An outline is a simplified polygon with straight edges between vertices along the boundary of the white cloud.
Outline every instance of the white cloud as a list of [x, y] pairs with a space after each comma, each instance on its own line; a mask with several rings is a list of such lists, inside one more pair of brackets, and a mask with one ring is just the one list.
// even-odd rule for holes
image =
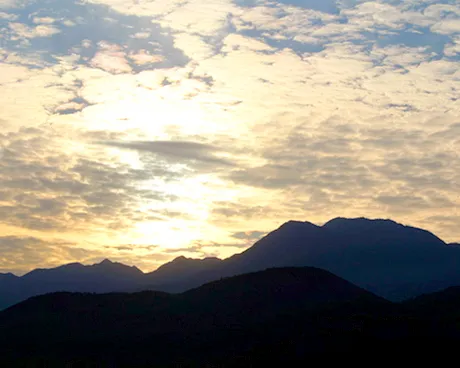
[[33, 23], [38, 24], [52, 24], [56, 22], [56, 19], [55, 19], [51, 17], [34, 17], [33, 19]]
[[456, 34], [460, 33], [460, 18], [456, 19], [446, 19], [436, 23], [436, 24], [432, 26], [431, 31], [435, 32], [448, 35], [452, 34]]
[[17, 37], [29, 38], [44, 37], [48, 37], [60, 32], [60, 30], [53, 26], [46, 24], [39, 25], [35, 27], [29, 27], [21, 23], [10, 23], [9, 25], [10, 29], [14, 32]]
[[0, 0], [0, 9], [7, 9], [14, 8], [18, 6], [18, 2], [14, 0]]
[[14, 14], [4, 13], [6, 12], [0, 12], [0, 19], [11, 21], [17, 20], [18, 16]]

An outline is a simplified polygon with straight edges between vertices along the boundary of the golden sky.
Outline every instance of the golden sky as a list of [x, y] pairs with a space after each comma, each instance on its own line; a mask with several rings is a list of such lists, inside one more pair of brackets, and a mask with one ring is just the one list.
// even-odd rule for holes
[[35, 267], [50, 267], [70, 262], [93, 263], [107, 257], [149, 271], [177, 256], [201, 257], [210, 256], [226, 257], [242, 250], [287, 220], [306, 220], [319, 224], [337, 216], [385, 218], [428, 229], [448, 242], [460, 241], [460, 4], [455, 0], [279, 0], [0, 0], [0, 272], [23, 273]]

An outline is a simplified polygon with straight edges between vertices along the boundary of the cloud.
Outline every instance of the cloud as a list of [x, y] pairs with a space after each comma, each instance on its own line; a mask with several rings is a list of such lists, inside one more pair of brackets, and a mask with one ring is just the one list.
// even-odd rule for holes
[[[71, 55], [76, 58], [75, 62], [80, 65], [90, 64], [111, 71], [126, 72], [150, 69], [154, 63], [156, 69], [186, 64], [187, 59], [182, 52], [174, 48], [171, 35], [150, 18], [136, 17], [130, 17], [114, 11], [105, 6], [72, 0], [57, 0], [49, 2], [45, 5], [42, 0], [21, 3], [16, 9], [9, 9], [6, 17], [1, 17], [11, 21], [6, 24], [10, 31], [2, 35], [2, 46], [9, 55], [18, 51], [24, 57], [31, 56], [46, 65], [56, 65], [61, 60]], [[145, 49], [157, 57], [148, 58]], [[136, 34], [149, 35], [143, 38], [135, 38]]]
[[234, 165], [230, 160], [216, 156], [221, 151], [212, 145], [188, 141], [139, 141], [121, 142], [108, 141], [106, 142], [100, 142], [100, 144], [125, 149], [129, 149], [141, 152], [146, 152], [158, 155], [174, 162], [182, 163], [183, 162], [196, 161], [200, 163], [209, 164], [216, 166], [232, 166]]
[[33, 237], [2, 236], [0, 239], [0, 272], [13, 272], [17, 274], [21, 274], [25, 273], [38, 265], [57, 266], [66, 263], [70, 263], [76, 260], [84, 260], [92, 255], [100, 253], [97, 251], [91, 251], [81, 248], [75, 244], [59, 240], [45, 241], [41, 239]]
[[237, 232], [231, 235], [233, 237], [237, 239], [253, 241], [259, 240], [262, 236], [266, 235], [266, 232], [258, 231], [250, 231], [248, 232]]
[[18, 5], [16, 0], [0, 0], [0, 9], [7, 9], [16, 7]]
[[327, 13], [335, 14], [339, 12], [339, 2], [335, 0], [325, 0], [320, 2], [313, 0], [281, 0], [280, 3], [308, 9], [320, 12]]
[[25, 25], [21, 23], [9, 23], [9, 26], [12, 32], [18, 37], [28, 38], [43, 37], [47, 37], [51, 36], [60, 32], [58, 28], [47, 24], [39, 25], [32, 28]]
[[[191, 255], [229, 255], [248, 246], [249, 240], [231, 237], [269, 231], [289, 219], [308, 220], [319, 223], [337, 216], [388, 217], [415, 225], [422, 225], [446, 239], [458, 241], [460, 234], [455, 224], [460, 191], [458, 70], [460, 38], [457, 30], [460, 8], [456, 2], [408, 1], [310, 1], [284, 0], [277, 2], [243, 0], [179, 1], [90, 0], [83, 3], [72, 0], [1, 2], [0, 31], [0, 102], [2, 109], [0, 144], [4, 149], [0, 162], [0, 226], [15, 237], [29, 232], [46, 241], [58, 231], [66, 239], [74, 239], [79, 247], [88, 239], [96, 248], [136, 244], [140, 247], [112, 249], [119, 260], [138, 261], [151, 268], [176, 251], [189, 249]], [[154, 242], [159, 247], [157, 251], [141, 248]]]
[[90, 65], [97, 68], [100, 68], [110, 73], [115, 74], [128, 73], [132, 72], [132, 68], [130, 66], [125, 53], [121, 47], [115, 44], [100, 43], [98, 47], [102, 50], [97, 52], [91, 60]]
[[[0, 165], [0, 182], [5, 193], [6, 204], [0, 205], [0, 218], [3, 222], [32, 229], [44, 230], [73, 229], [85, 228], [90, 224], [105, 224], [105, 226], [123, 228], [152, 214], [148, 212], [138, 212], [139, 202], [144, 198], [162, 200], [166, 200], [167, 196], [159, 192], [155, 195], [155, 191], [142, 189], [137, 185], [150, 178], [153, 172], [132, 169], [128, 165], [117, 162], [115, 156], [111, 161], [101, 161], [84, 154], [72, 153], [63, 154], [63, 147], [70, 142], [66, 136], [47, 129], [29, 129], [21, 129], [18, 133], [11, 133], [5, 137], [5, 149]], [[167, 175], [168, 171], [164, 170], [159, 174]]]
[[[87, 244], [79, 244], [58, 239], [52, 239], [46, 240], [35, 237], [25, 236], [2, 236], [0, 239], [0, 272], [12, 272], [17, 275], [22, 275], [38, 267], [43, 268], [52, 268], [65, 264], [77, 262], [85, 264], [92, 264], [100, 262], [103, 259], [109, 258], [115, 262], [119, 261], [129, 265], [137, 265], [146, 272], [148, 272], [174, 257], [173, 255], [159, 251], [156, 246], [136, 245], [138, 244], [106, 247], [94, 247]], [[139, 259], [140, 256], [143, 260]]]
[[13, 21], [17, 19], [17, 15], [7, 13], [3, 12], [0, 12], [0, 19], [6, 20]]

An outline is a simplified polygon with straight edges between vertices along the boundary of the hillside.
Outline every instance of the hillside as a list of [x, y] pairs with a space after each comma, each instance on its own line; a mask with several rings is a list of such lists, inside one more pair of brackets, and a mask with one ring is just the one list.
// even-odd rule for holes
[[[326, 271], [313, 268], [280, 268], [258, 272], [213, 282], [182, 294], [173, 295], [157, 292], [96, 294], [80, 293], [55, 293], [32, 298], [0, 313], [0, 329], [4, 332], [0, 337], [0, 355], [4, 361], [8, 359], [21, 362], [27, 359], [69, 361], [75, 359], [107, 363], [106, 359], [108, 352], [117, 362], [132, 359], [161, 363], [171, 362], [171, 354], [193, 362], [198, 351], [202, 357], [212, 357], [218, 361], [235, 349], [243, 354], [249, 354], [252, 349], [265, 349], [266, 344], [276, 344], [290, 333], [299, 334], [298, 328], [308, 320], [312, 323], [325, 310], [368, 311], [372, 309], [379, 311], [388, 307], [388, 302]], [[324, 320], [320, 325], [335, 329], [337, 321]], [[308, 328], [309, 340], [319, 333], [318, 327]], [[315, 340], [314, 347], [323, 344]], [[285, 319], [286, 324], [278, 326]]]
[[[438, 325], [447, 299], [452, 311], [460, 309], [460, 294], [457, 288], [421, 297], [417, 302], [391, 303], [364, 290], [324, 270], [313, 268], [277, 268], [218, 280], [181, 294], [170, 294], [158, 292], [96, 294], [82, 293], [55, 293], [32, 298], [0, 313], [0, 364], [7, 367], [30, 365], [61, 366], [77, 363], [84, 366], [106, 367], [193, 366], [259, 366], [275, 362], [306, 364], [319, 354], [344, 353], [358, 353], [386, 354], [390, 351], [408, 357], [424, 348], [436, 353], [450, 349], [460, 342], [460, 325], [455, 323], [458, 313], [442, 317], [443, 324]], [[426, 303], [420, 300], [429, 300], [430, 309], [426, 309]]]

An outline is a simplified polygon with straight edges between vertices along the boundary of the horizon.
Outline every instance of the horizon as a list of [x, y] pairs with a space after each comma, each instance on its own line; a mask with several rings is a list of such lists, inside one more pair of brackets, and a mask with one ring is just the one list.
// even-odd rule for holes
[[[105, 263], [116, 264], [133, 268], [136, 268], [144, 274], [147, 274], [155, 271], [159, 268], [171, 262], [181, 259], [200, 261], [206, 259], [215, 258], [221, 260], [225, 260], [231, 257], [231, 256], [223, 258], [209, 256], [201, 258], [186, 257], [182, 255], [177, 255], [176, 257], [159, 265], [159, 266], [154, 269], [141, 269], [135, 264], [126, 264], [120, 261], [112, 260], [109, 258], [105, 258], [97, 260], [93, 260], [86, 262], [71, 262], [51, 267], [43, 268], [40, 267], [31, 269], [20, 273], [8, 272], [0, 271], [0, 274], [11, 274], [17, 277], [21, 277], [33, 271], [40, 270], [45, 270], [68, 266], [77, 264], [85, 267], [92, 266], [98, 266]], [[256, 240], [248, 248], [255, 244], [259, 240], [273, 232], [292, 222], [304, 224], [309, 223], [321, 228], [323, 228], [326, 224], [336, 220], [342, 220], [349, 221], [364, 220], [373, 222], [378, 221], [387, 221], [410, 228], [414, 228], [426, 231], [428, 230], [415, 227], [408, 224], [400, 223], [388, 218], [369, 218], [365, 217], [347, 218], [338, 216], [340, 217], [335, 217], [321, 224], [315, 224], [307, 220], [303, 221], [293, 220], [289, 220], [285, 222], [277, 228], [273, 229]], [[460, 243], [454, 242], [445, 242], [442, 238], [438, 238], [448, 246], [459, 246]], [[437, 235], [430, 232], [433, 235], [437, 237]]]
[[105, 258], [150, 271], [181, 255], [191, 258], [217, 257], [225, 259], [246, 249], [264, 235], [288, 221], [305, 219], [321, 225], [334, 216], [390, 219], [429, 231], [449, 243], [460, 241], [460, 88], [460, 2], [453, 0], [199, 0], [155, 0], [0, 0], [0, 272], [19, 274], [40, 267], [50, 268], [69, 263], [91, 264]]

